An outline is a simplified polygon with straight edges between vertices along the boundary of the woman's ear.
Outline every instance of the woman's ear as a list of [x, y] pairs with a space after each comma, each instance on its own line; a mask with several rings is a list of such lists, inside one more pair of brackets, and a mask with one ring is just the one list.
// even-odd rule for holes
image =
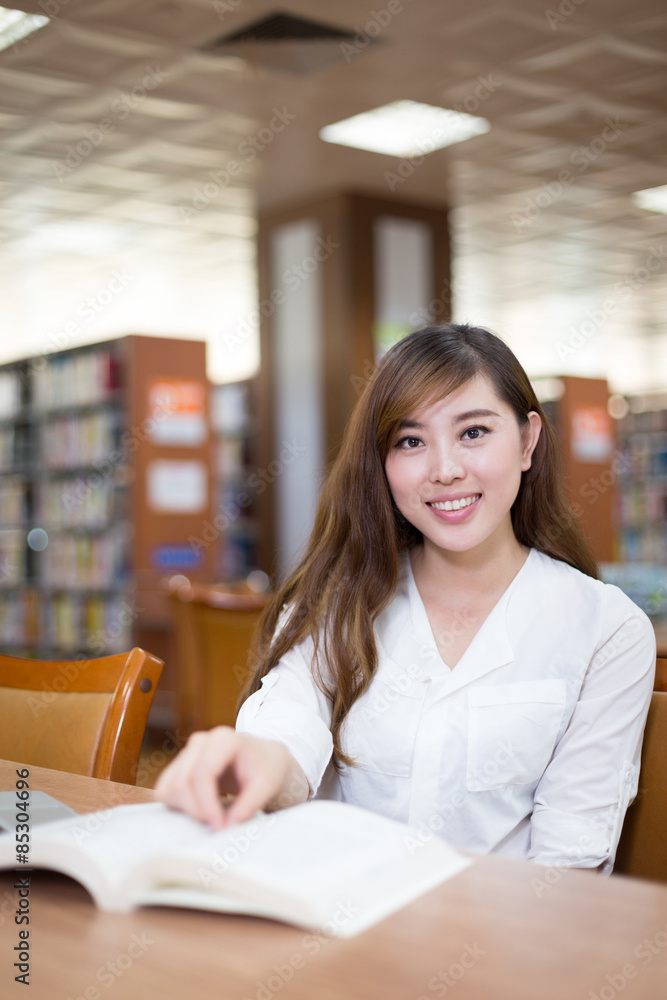
[[527, 421], [524, 425], [521, 432], [522, 443], [521, 464], [522, 471], [526, 471], [531, 467], [532, 459], [532, 455], [539, 439], [542, 427], [542, 423], [540, 415], [535, 411], [530, 411], [527, 415]]

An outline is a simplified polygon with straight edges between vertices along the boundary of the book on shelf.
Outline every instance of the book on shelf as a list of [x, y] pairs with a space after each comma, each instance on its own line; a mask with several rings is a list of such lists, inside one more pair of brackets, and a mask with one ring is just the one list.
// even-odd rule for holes
[[[124, 806], [32, 827], [27, 868], [47, 868], [71, 876], [87, 889], [100, 909], [124, 913], [146, 904], [185, 907], [269, 918], [341, 937], [350, 937], [366, 929], [472, 864], [436, 836], [425, 842], [408, 826], [346, 803], [317, 800], [273, 813], [260, 813], [248, 822], [217, 831], [159, 803]], [[17, 845], [13, 833], [0, 834], [0, 868], [17, 868]]]
[[[30, 357], [0, 367], [0, 641], [20, 655], [46, 659], [63, 656], [102, 655], [149, 642], [154, 629], [169, 625], [167, 605], [161, 598], [161, 579], [165, 572], [187, 571], [192, 577], [211, 578], [219, 542], [201, 549], [194, 565], [189, 541], [215, 513], [210, 487], [212, 451], [209, 443], [205, 344], [200, 341], [130, 335]], [[144, 470], [155, 458], [175, 471], [187, 443], [189, 457], [205, 475], [198, 510], [171, 503], [156, 509]], [[179, 418], [190, 415], [188, 391], [197, 389], [200, 444], [172, 437]], [[155, 385], [168, 386], [180, 403], [173, 414], [155, 402]], [[156, 428], [170, 430], [172, 436], [156, 438]], [[144, 599], [150, 602], [150, 623], [144, 615]]]
[[21, 387], [19, 373], [16, 371], [4, 371], [0, 373], [0, 419], [11, 419], [20, 410], [21, 402]]
[[122, 366], [114, 348], [96, 348], [50, 356], [47, 363], [34, 372], [35, 394], [35, 409], [42, 412], [63, 408], [93, 404], [112, 398], [122, 381]]

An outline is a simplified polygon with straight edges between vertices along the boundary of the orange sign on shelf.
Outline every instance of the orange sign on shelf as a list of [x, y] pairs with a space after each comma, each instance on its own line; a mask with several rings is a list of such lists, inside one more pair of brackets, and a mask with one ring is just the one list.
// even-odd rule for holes
[[149, 387], [148, 411], [149, 419], [148, 424], [150, 440], [156, 444], [195, 447], [205, 442], [207, 433], [206, 406], [206, 387], [203, 381], [194, 379], [163, 378], [153, 380]]
[[572, 414], [571, 446], [573, 458], [578, 461], [583, 462], [604, 463], [611, 458], [613, 447], [613, 440], [610, 416], [605, 407], [591, 405], [575, 408]]

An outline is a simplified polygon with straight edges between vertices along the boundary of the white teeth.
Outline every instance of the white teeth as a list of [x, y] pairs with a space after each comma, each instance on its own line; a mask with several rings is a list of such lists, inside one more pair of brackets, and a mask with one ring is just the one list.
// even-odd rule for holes
[[480, 497], [478, 495], [467, 497], [459, 500], [440, 502], [434, 502], [429, 505], [439, 510], [455, 511], [468, 506], [475, 502]]

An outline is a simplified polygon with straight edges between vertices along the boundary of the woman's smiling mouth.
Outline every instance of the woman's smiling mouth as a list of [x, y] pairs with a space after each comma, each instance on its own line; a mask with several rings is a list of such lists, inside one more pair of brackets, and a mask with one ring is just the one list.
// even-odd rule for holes
[[455, 511], [470, 506], [481, 498], [481, 494], [475, 494], [465, 497], [463, 497], [452, 500], [427, 502], [427, 505], [437, 510], [446, 511]]

